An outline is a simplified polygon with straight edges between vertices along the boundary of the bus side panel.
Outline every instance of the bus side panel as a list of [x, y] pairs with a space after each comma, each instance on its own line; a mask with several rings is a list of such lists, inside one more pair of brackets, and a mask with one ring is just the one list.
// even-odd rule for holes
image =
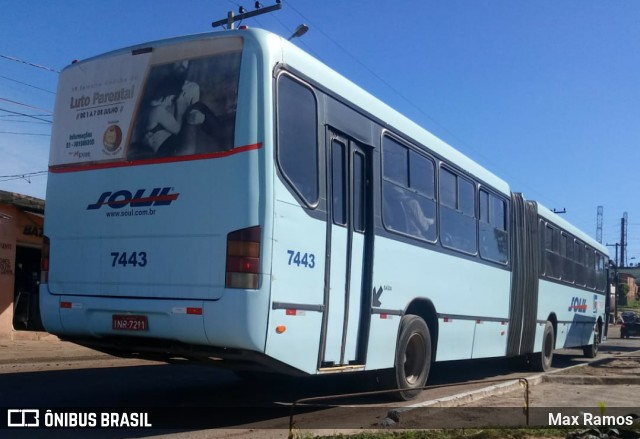
[[268, 287], [270, 282], [269, 277], [265, 275], [262, 279], [262, 289], [256, 290], [228, 289], [221, 299], [214, 301], [205, 301], [203, 307], [203, 314], [205, 315], [204, 326], [208, 343], [213, 346], [243, 349], [260, 352], [264, 352], [266, 340], [266, 330], [268, 322], [268, 310], [269, 300]]
[[[404, 312], [413, 300], [428, 300], [434, 305], [438, 318], [437, 361], [455, 360], [506, 355], [506, 326], [501, 323], [508, 320], [510, 284], [510, 272], [505, 269], [469, 260], [453, 255], [411, 245], [387, 238], [377, 237], [374, 261], [374, 290], [382, 289], [379, 309]], [[367, 362], [368, 368], [393, 366], [399, 319], [382, 319], [374, 313], [372, 320]], [[483, 327], [476, 331], [477, 320]], [[381, 346], [381, 340], [388, 344]]]
[[555, 314], [558, 323], [557, 327], [555, 347], [559, 349], [583, 346], [590, 344], [593, 340], [594, 325], [600, 317], [604, 323], [604, 313], [605, 295], [560, 284], [540, 279], [540, 287], [538, 321], [540, 322], [537, 327], [535, 348], [536, 352], [541, 351], [542, 335], [544, 324], [551, 313]]
[[399, 324], [401, 319], [401, 316], [386, 314], [372, 314], [371, 319], [370, 332], [367, 355], [366, 368], [369, 370], [390, 368], [394, 366], [394, 352], [397, 340]]
[[439, 326], [438, 349], [435, 361], [444, 361], [466, 359], [470, 359], [473, 349], [473, 342], [475, 326], [475, 322], [468, 320], [449, 318], [445, 322], [445, 319], [439, 319]]
[[489, 321], [480, 321], [475, 323], [475, 330], [473, 344], [472, 358], [483, 358], [504, 356], [506, 352], [507, 319], [501, 322]]
[[271, 306], [266, 349], [266, 354], [308, 373], [315, 373], [317, 369], [323, 313], [326, 239], [326, 222], [310, 218], [282, 185], [276, 184], [280, 191], [276, 196], [274, 220], [271, 288]]
[[[318, 355], [318, 348], [320, 341], [320, 329], [322, 325], [322, 313], [309, 311], [298, 311], [293, 315], [285, 309], [271, 310], [266, 354], [298, 369], [309, 374], [317, 373]], [[277, 327], [284, 325], [286, 329], [283, 333], [278, 333]]]

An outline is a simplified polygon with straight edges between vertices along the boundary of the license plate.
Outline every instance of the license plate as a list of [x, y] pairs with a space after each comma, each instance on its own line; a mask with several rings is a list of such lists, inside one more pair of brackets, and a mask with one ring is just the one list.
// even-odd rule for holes
[[148, 321], [147, 316], [139, 315], [112, 315], [112, 329], [115, 330], [138, 331], [148, 331]]

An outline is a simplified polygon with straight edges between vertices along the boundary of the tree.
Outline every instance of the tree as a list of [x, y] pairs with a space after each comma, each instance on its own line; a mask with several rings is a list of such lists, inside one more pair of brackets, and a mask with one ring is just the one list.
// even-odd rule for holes
[[616, 287], [618, 305], [623, 306], [627, 305], [627, 295], [629, 291], [629, 285], [625, 283], [621, 283]]

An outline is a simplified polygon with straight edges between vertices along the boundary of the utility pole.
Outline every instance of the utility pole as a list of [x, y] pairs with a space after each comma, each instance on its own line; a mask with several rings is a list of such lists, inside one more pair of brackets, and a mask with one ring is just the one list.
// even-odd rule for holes
[[625, 260], [626, 256], [625, 247], [626, 249], [626, 220], [627, 214], [625, 211], [623, 218], [621, 218], [621, 228], [620, 251], [620, 266], [622, 267], [626, 266]]
[[[606, 244], [606, 246], [611, 247], [615, 247], [615, 264], [614, 271], [615, 275], [613, 281], [613, 286], [611, 287], [615, 292], [613, 300], [614, 317], [614, 323], [617, 319], [618, 315], [618, 301], [617, 297], [618, 291], [618, 278], [617, 274], [619, 266], [618, 265], [618, 252], [619, 242], [614, 244]], [[611, 303], [611, 299], [609, 296], [609, 303]], [[611, 260], [610, 263], [611, 265]]]
[[234, 11], [229, 11], [226, 19], [219, 20], [212, 23], [212, 27], [216, 27], [221, 26], [226, 24], [228, 29], [234, 29], [235, 27], [234, 23], [238, 21], [278, 10], [282, 8], [281, 0], [276, 0], [276, 4], [268, 7], [262, 7], [261, 3], [257, 1], [255, 3], [256, 10], [247, 12], [244, 7], [240, 6], [238, 15], [234, 15]]
[[614, 243], [616, 244], [606, 244], [606, 246], [611, 247], [615, 247], [615, 264], [617, 268], [618, 266], [618, 247], [621, 245], [618, 243]]
[[626, 267], [628, 266], [627, 256], [628, 256], [627, 248], [628, 242], [628, 213], [624, 212], [623, 216], [624, 224], [624, 258], [621, 258], [621, 264]]
[[602, 243], [602, 239], [603, 219], [603, 206], [598, 206], [597, 209], [597, 221], [596, 236], [597, 242]]

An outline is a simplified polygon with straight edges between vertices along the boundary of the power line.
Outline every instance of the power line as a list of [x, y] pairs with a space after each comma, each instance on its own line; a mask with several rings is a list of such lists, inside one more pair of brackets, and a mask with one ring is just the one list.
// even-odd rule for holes
[[[19, 124], [25, 124], [44, 125], [51, 124], [51, 122], [29, 121], [31, 120], [12, 120], [2, 119], [3, 116], [0, 116], [0, 123]], [[11, 115], [6, 115], [9, 116]]]
[[30, 179], [33, 177], [37, 177], [45, 175], [49, 172], [47, 171], [36, 171], [38, 172], [33, 172], [29, 173], [19, 174], [0, 176], [0, 182], [8, 181], [13, 180], [23, 179], [29, 182], [30, 184]]
[[19, 132], [4, 131], [0, 131], [0, 134], [20, 135], [26, 135], [39, 136], [43, 136], [50, 137], [50, 134], [39, 133]]
[[33, 109], [44, 111], [52, 115], [52, 111], [38, 107], [37, 107], [8, 99], [0, 97], [0, 101], [2, 101], [10, 103], [16, 105], [22, 106]]
[[0, 74], [0, 78], [10, 81], [18, 83], [38, 90], [52, 94], [55, 94], [55, 92], [30, 84], [11, 78], [1, 75]]
[[32, 115], [27, 114], [13, 111], [0, 108], [0, 111], [6, 112], [11, 114], [14, 115], [18, 115], [20, 116], [32, 118], [37, 120], [49, 123], [53, 123], [51, 121]]
[[[21, 114], [12, 114], [0, 115], [0, 122], [4, 118], [11, 118], [24, 117], [24, 115], [20, 113]], [[50, 114], [33, 114], [28, 116], [45, 117], [52, 117], [52, 115]], [[10, 122], [19, 122], [14, 120]]]
[[48, 71], [56, 73], [61, 73], [58, 70], [48, 67], [37, 64], [6, 55], [0, 54], [0, 58], [2, 58], [34, 67]]

